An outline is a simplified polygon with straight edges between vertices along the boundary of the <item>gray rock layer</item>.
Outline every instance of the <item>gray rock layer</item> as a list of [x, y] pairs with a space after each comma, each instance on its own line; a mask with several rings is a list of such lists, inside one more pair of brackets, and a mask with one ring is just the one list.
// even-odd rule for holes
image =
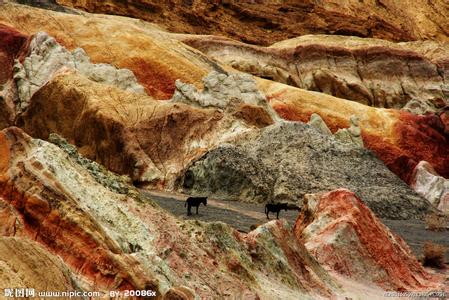
[[377, 158], [369, 150], [339, 141], [332, 136], [323, 134], [314, 127], [301, 123], [286, 122], [267, 127], [255, 133], [247, 134], [233, 144], [222, 145], [210, 151], [190, 165], [177, 183], [186, 192], [192, 194], [201, 194], [224, 199], [256, 202], [287, 201], [301, 204], [304, 194], [332, 190], [338, 188], [346, 188], [355, 192], [379, 217], [397, 219], [421, 218], [433, 209], [429, 202], [417, 194], [395, 175]]

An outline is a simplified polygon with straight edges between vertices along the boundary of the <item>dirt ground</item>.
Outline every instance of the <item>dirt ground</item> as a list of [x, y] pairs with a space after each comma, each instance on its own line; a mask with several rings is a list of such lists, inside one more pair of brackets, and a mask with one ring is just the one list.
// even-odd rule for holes
[[[203, 221], [220, 221], [228, 224], [240, 231], [249, 233], [251, 225], [261, 224], [268, 221], [264, 212], [264, 204], [246, 203], [213, 199], [208, 199], [208, 204], [206, 207], [201, 203], [198, 215], [196, 215], [196, 209], [192, 208], [193, 216], [187, 216], [187, 208], [184, 207], [185, 195], [150, 191], [142, 191], [143, 195], [147, 196], [156, 202], [163, 208], [181, 219], [197, 219]], [[383, 223], [389, 227], [394, 232], [404, 239], [418, 258], [422, 255], [422, 249], [425, 242], [428, 241], [446, 246], [446, 262], [449, 263], [449, 231], [440, 232], [436, 232], [425, 230], [425, 225], [423, 221], [413, 220], [392, 220], [382, 219]], [[287, 220], [289, 225], [293, 225], [298, 215], [297, 211], [287, 211], [281, 210], [279, 217]], [[270, 219], [275, 219], [277, 215], [270, 213]]]

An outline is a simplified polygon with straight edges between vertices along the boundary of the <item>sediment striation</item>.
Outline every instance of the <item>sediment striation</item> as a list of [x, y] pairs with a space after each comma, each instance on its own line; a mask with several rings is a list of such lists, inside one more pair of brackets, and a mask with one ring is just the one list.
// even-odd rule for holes
[[223, 35], [254, 44], [268, 45], [278, 41], [306, 34], [318, 34], [322, 33], [347, 35], [363, 37], [373, 37], [396, 41], [404, 41], [422, 39], [448, 40], [448, 31], [449, 25], [444, 13], [449, 9], [448, 4], [442, 0], [429, 2], [422, 0], [413, 1], [413, 6], [406, 0], [395, 1], [385, 0], [377, 1], [371, 0], [367, 1], [349, 0], [343, 3], [337, 0], [315, 1], [271, 1], [267, 0], [251, 1], [217, 1], [213, 2], [172, 0], [158, 1], [149, 1], [135, 0], [125, 3], [115, 0], [99, 1], [85, 0], [56, 0], [57, 3], [92, 12], [129, 16], [157, 23], [165, 27], [172, 32], [206, 34]]
[[[375, 298], [387, 291], [431, 291], [448, 289], [444, 278], [422, 267], [404, 242], [377, 219], [422, 219], [426, 214], [447, 211], [447, 179], [449, 175], [449, 141], [447, 21], [441, 13], [448, 6], [441, 1], [415, 1], [412, 6], [400, 1], [328, 1], [296, 3], [273, 1], [203, 3], [196, 1], [129, 1], [125, 7], [121, 1], [21, 1], [25, 6], [3, 0], [0, 6], [0, 203], [0, 288], [18, 286], [46, 290], [48, 281], [59, 290], [98, 291], [151, 289], [162, 299], [224, 298], [281, 299]], [[303, 207], [293, 229], [285, 220], [270, 221], [245, 234], [221, 222], [186, 221], [169, 214], [135, 187], [179, 191], [223, 199], [258, 202], [285, 201]], [[94, 14], [63, 7], [61, 3], [89, 11], [111, 13], [142, 18]], [[223, 34], [229, 37], [193, 34]]]
[[395, 43], [382, 40], [340, 36], [320, 35], [303, 36], [277, 43], [269, 47], [259, 47], [213, 36], [202, 36], [180, 35], [179, 39], [220, 62], [241, 71], [303, 89], [316, 91], [351, 100], [370, 106], [390, 108], [403, 108], [418, 113], [435, 112], [449, 104], [448, 100], [449, 96], [448, 42], [424, 41], [404, 43]]

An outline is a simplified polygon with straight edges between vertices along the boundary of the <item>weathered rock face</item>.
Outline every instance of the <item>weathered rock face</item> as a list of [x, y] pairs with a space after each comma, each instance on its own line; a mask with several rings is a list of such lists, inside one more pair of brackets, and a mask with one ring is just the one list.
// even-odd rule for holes
[[[97, 182], [83, 166], [85, 162], [74, 159], [61, 149], [49, 143], [31, 138], [17, 128], [9, 128], [0, 132], [0, 215], [2, 219], [0, 230], [1, 236], [15, 236], [0, 239], [0, 261], [5, 281], [14, 285], [26, 283], [27, 287], [39, 289], [44, 281], [52, 279], [55, 288], [74, 288], [82, 290], [151, 289], [160, 294], [185, 292], [192, 295], [192, 291], [200, 297], [251, 297], [293, 299], [299, 297], [324, 298], [349, 292], [340, 289], [332, 277], [318, 265], [305, 249], [286, 228], [286, 224], [279, 221], [266, 224], [247, 235], [239, 233], [223, 223], [182, 222], [141, 198], [135, 198], [127, 193], [118, 194]], [[50, 268], [37, 268], [51, 263]], [[45, 270], [46, 275], [38, 276], [39, 272]], [[8, 272], [12, 267], [18, 274]]]
[[318, 93], [308, 92], [281, 84], [267, 81], [261, 81], [258, 86], [266, 95], [275, 111], [285, 120], [308, 122], [312, 113], [318, 113], [332, 132], [336, 132], [338, 129], [350, 127], [350, 119], [353, 115], [358, 118], [362, 136], [365, 147], [373, 151], [388, 167], [393, 172], [406, 182], [410, 183], [414, 168], [422, 159], [429, 162], [442, 177], [449, 178], [449, 137], [447, 113], [433, 114], [421, 116], [411, 114], [407, 112], [390, 109], [379, 109]]
[[330, 33], [368, 37], [375, 37], [399, 41], [421, 39], [436, 39], [447, 40], [449, 24], [443, 12], [448, 10], [448, 4], [444, 1], [434, 1], [430, 3], [423, 0], [414, 1], [412, 6], [408, 1], [379, 1], [371, 0], [367, 1], [349, 0], [342, 2], [337, 0], [315, 1], [270, 1], [266, 0], [254, 1], [220, 1], [216, 2], [169, 0], [161, 1], [148, 1], [136, 0], [125, 2], [114, 0], [102, 1], [84, 0], [57, 0], [58, 3], [92, 12], [117, 14], [139, 18], [163, 25], [173, 32], [225, 35], [237, 39], [256, 44], [270, 44], [277, 41], [310, 33]]
[[[13, 222], [2, 222], [1, 232], [19, 237], [30, 238], [42, 244], [52, 253], [61, 257], [74, 274], [79, 274], [83, 279], [77, 283], [84, 288], [95, 287], [101, 289], [147, 288], [158, 290], [157, 283], [141, 267], [136, 265], [137, 261], [133, 256], [126, 254], [129, 250], [129, 245], [138, 243], [143, 247], [149, 247], [150, 237], [146, 237], [149, 229], [140, 222], [131, 218], [126, 212], [124, 198], [112, 193], [95, 182], [86, 171], [68, 159], [67, 155], [57, 147], [39, 140], [34, 140], [17, 128], [10, 128], [0, 132], [0, 197], [5, 217]], [[113, 224], [121, 224], [129, 225], [128, 233], [121, 231]], [[140, 232], [142, 240], [136, 241], [136, 234]], [[104, 222], [110, 226], [99, 225]], [[120, 216], [120, 211], [125, 212]]]
[[175, 102], [180, 102], [199, 107], [210, 107], [217, 108], [229, 111], [234, 111], [242, 107], [259, 107], [266, 110], [270, 117], [274, 120], [278, 119], [277, 115], [268, 103], [264, 95], [259, 91], [255, 80], [251, 75], [235, 73], [231, 74], [214, 72], [208, 74], [203, 80], [204, 89], [200, 93], [193, 85], [185, 84], [176, 80], [176, 90], [172, 99]]
[[[0, 288], [4, 291], [5, 289], [24, 288], [33, 288], [37, 291], [43, 291], [47, 290], [51, 282], [51, 290], [65, 291], [76, 290], [80, 289], [74, 285], [74, 280], [73, 275], [61, 260], [36, 242], [31, 239], [18, 237], [6, 236], [0, 236], [0, 264], [1, 268], [0, 277]], [[0, 212], [4, 212], [4, 203], [2, 201], [0, 208], [3, 208]]]
[[433, 168], [427, 161], [422, 161], [415, 167], [413, 179], [411, 186], [416, 192], [425, 198], [436, 207], [442, 211], [449, 213], [449, 180], [439, 176]]
[[435, 111], [449, 104], [449, 74], [448, 61], [449, 43], [445, 42], [437, 43], [432, 41], [405, 43], [393, 43], [381, 40], [336, 36], [304, 36], [278, 43], [267, 48], [254, 46], [212, 36], [200, 36], [180, 35], [179, 39], [222, 63], [244, 72], [304, 89], [316, 91], [351, 100], [370, 106], [390, 108], [404, 108], [417, 112]]
[[0, 64], [2, 67], [0, 74], [0, 128], [4, 128], [13, 125], [14, 120], [16, 113], [15, 108], [15, 104], [17, 97], [17, 90], [13, 78], [13, 70], [14, 60], [19, 54], [22, 48], [24, 48], [28, 40], [28, 37], [20, 33], [11, 27], [0, 24]]
[[424, 270], [407, 245], [402, 239], [394, 234], [374, 216], [367, 206], [350, 191], [345, 189], [340, 189], [327, 193], [307, 196], [304, 205], [302, 212], [297, 221], [294, 230], [298, 239], [304, 241], [304, 245], [312, 254], [327, 270], [331, 270], [350, 278], [356, 279], [366, 283], [373, 283], [387, 290], [416, 290], [427, 289], [432, 286], [436, 288], [443, 288], [436, 283], [437, 277]]
[[81, 47], [87, 54], [93, 64], [106, 63], [121, 69], [128, 69], [132, 71], [147, 93], [157, 99], [170, 99], [175, 89], [175, 80], [179, 79], [189, 83], [197, 83], [217, 65], [203, 55], [170, 38], [156, 26], [133, 19], [102, 15], [78, 14], [70, 14], [44, 10], [12, 3], [0, 3], [0, 22], [19, 29], [22, 33], [31, 35], [41, 32], [45, 32], [70, 51]]
[[349, 188], [358, 194], [378, 216], [396, 219], [421, 218], [432, 209], [430, 203], [413, 192], [409, 187], [393, 174], [369, 151], [355, 144], [342, 142], [329, 135], [323, 134], [316, 129], [302, 123], [282, 122], [241, 136], [231, 144], [220, 145], [192, 163], [179, 181], [179, 185], [189, 193], [204, 193], [222, 199], [265, 202], [273, 200], [282, 201], [301, 202], [304, 194], [343, 187]]
[[14, 66], [14, 70], [13, 77], [17, 84], [19, 101], [16, 111], [20, 112], [24, 111], [28, 105], [31, 98], [48, 80], [50, 80], [55, 72], [63, 68], [75, 69], [92, 81], [115, 86], [123, 90], [137, 93], [144, 94], [144, 88], [138, 84], [136, 79], [133, 73], [126, 69], [119, 69], [107, 64], [91, 64], [89, 58], [81, 48], [77, 48], [71, 53], [57, 43], [55, 39], [49, 36], [45, 33], [39, 32], [31, 39], [27, 55], [22, 63], [17, 60]]
[[[187, 48], [181, 43], [175, 41], [151, 25], [129, 19], [108, 16], [76, 15], [68, 15], [4, 3], [0, 12], [0, 21], [9, 23], [24, 31], [31, 33], [44, 30], [55, 36], [57, 41], [71, 49], [82, 47], [92, 58], [92, 62], [113, 62], [115, 66], [128, 68], [134, 72], [139, 82], [145, 87], [146, 91], [157, 98], [169, 99], [175, 89], [175, 79], [179, 78], [183, 82], [193, 82], [198, 88], [200, 80], [208, 71], [219, 67], [203, 55]], [[307, 122], [312, 113], [318, 113], [333, 132], [349, 126], [350, 116], [359, 117], [365, 146], [371, 149], [386, 163], [389, 168], [408, 183], [412, 172], [418, 161], [426, 160], [445, 178], [449, 169], [447, 137], [441, 133], [440, 122], [433, 117], [412, 117], [392, 111], [376, 110], [370, 107], [338, 98], [328, 97], [322, 93], [308, 92], [268, 81], [259, 81], [258, 85], [277, 112], [285, 119]], [[407, 47], [378, 41], [380, 47], [391, 47], [400, 52], [397, 48], [406, 48], [424, 59], [435, 64], [443, 63], [447, 53], [440, 44], [429, 42], [418, 44], [407, 44]], [[248, 123], [258, 119], [253, 125], [259, 127], [268, 125], [272, 122], [256, 107], [243, 106], [236, 116]], [[366, 48], [372, 41], [364, 43], [355, 40], [348, 49]], [[53, 22], [47, 22], [48, 14], [62, 26], [71, 30], [70, 36]], [[106, 40], [101, 37], [108, 32], [115, 32], [115, 38]], [[326, 41], [342, 47], [341, 39], [333, 40], [329, 37]], [[404, 131], [413, 138], [408, 140], [397, 133]], [[88, 23], [93, 26], [81, 26]], [[444, 115], [439, 115], [442, 122]], [[311, 39], [312, 44], [317, 42]], [[383, 72], [381, 67], [378, 71]], [[437, 155], [432, 154], [437, 151]]]
[[[155, 101], [148, 97], [132, 93], [128, 93], [116, 88], [92, 82], [76, 73], [65, 71], [56, 76], [34, 94], [27, 110], [19, 120], [19, 125], [31, 135], [45, 139], [52, 133], [58, 133], [77, 146], [81, 153], [116, 172], [129, 175], [134, 181], [169, 188], [177, 174], [194, 158], [222, 142], [253, 127], [257, 120], [257, 113], [253, 119], [253, 123], [213, 108], [197, 108], [181, 103]], [[262, 110], [258, 113], [262, 116], [268, 114]]]

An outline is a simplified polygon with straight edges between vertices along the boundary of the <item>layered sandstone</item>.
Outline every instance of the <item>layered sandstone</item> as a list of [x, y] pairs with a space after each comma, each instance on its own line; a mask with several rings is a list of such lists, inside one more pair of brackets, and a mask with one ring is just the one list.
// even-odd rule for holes
[[114, 86], [126, 91], [137, 93], [144, 94], [144, 88], [137, 81], [133, 73], [126, 69], [117, 69], [111, 65], [105, 64], [92, 64], [89, 58], [82, 48], [77, 48], [71, 53], [63, 47], [53, 38], [42, 32], [39, 32], [30, 39], [29, 45], [24, 56], [23, 62], [16, 60], [14, 65], [13, 76], [17, 86], [18, 92], [18, 100], [16, 111], [19, 113], [24, 111], [28, 105], [31, 98], [41, 87], [51, 79], [55, 72], [63, 68], [68, 68], [76, 70], [92, 81]]
[[327, 270], [331, 270], [349, 278], [355, 279], [362, 282], [374, 284], [388, 290], [420, 290], [427, 289], [431, 286], [437, 289], [444, 287], [436, 283], [438, 277], [427, 272], [413, 255], [407, 244], [398, 236], [393, 233], [379, 221], [363, 202], [353, 193], [346, 189], [338, 189], [330, 192], [316, 195], [307, 195], [302, 212], [297, 221], [294, 230], [298, 239], [304, 241], [304, 245], [312, 254]]
[[[254, 109], [247, 121], [243, 116], [223, 112], [216, 108], [196, 108], [182, 103], [157, 101], [141, 95], [126, 92], [111, 86], [95, 83], [71, 71], [62, 71], [34, 94], [27, 110], [20, 118], [18, 124], [33, 136], [47, 139], [51, 133], [58, 133], [77, 146], [81, 153], [116, 172], [129, 175], [134, 181], [161, 187], [171, 187], [174, 179], [189, 162], [209, 149], [230, 138], [257, 126], [259, 119], [271, 119], [265, 110]], [[234, 112], [242, 111], [239, 105]]]
[[[1, 268], [0, 277], [0, 288], [3, 292], [7, 289], [16, 289], [31, 288], [35, 289], [35, 294], [39, 291], [46, 291], [51, 284], [52, 290], [65, 291], [71, 291], [79, 289], [74, 284], [74, 276], [63, 262], [55, 255], [31, 239], [11, 236], [0, 236], [0, 264]], [[0, 212], [5, 212], [5, 204], [1, 198]], [[2, 226], [4, 230], [7, 226]]]
[[29, 7], [12, 3], [0, 3], [0, 23], [19, 29], [24, 34], [32, 35], [41, 32], [45, 32], [70, 51], [81, 47], [87, 54], [93, 64], [106, 63], [117, 67], [131, 70], [149, 95], [159, 99], [170, 99], [174, 91], [176, 79], [191, 83], [198, 83], [215, 65], [205, 56], [166, 36], [157, 26], [134, 19], [102, 15], [78, 14], [73, 14], [57, 12]]
[[195, 1], [167, 0], [163, 1], [147, 0], [136, 0], [124, 2], [115, 0], [102, 1], [84, 0], [56, 0], [57, 3], [93, 12], [115, 14], [134, 17], [160, 24], [173, 32], [223, 35], [254, 44], [268, 45], [274, 42], [306, 34], [313, 34], [323, 33], [382, 38], [387, 40], [402, 41], [422, 39], [448, 40], [449, 26], [445, 13], [449, 8], [447, 2], [441, 0], [429, 2], [422, 0], [411, 1], [405, 0], [368, 0], [362, 1], [356, 0], [296, 1], [291, 0], [283, 1], [260, 0], [256, 1]]
[[[78, 160], [74, 159], [56, 146], [41, 140], [33, 139], [17, 128], [11, 127], [0, 132], [0, 200], [2, 221], [0, 231], [4, 237], [0, 240], [0, 263], [4, 266], [2, 275], [11, 286], [25, 284], [30, 288], [41, 289], [44, 282], [52, 281], [54, 288], [103, 291], [127, 289], [153, 289], [159, 296], [166, 294], [193, 293], [201, 297], [252, 297], [292, 299], [299, 296], [314, 298], [350, 293], [339, 288], [335, 280], [320, 267], [282, 222], [273, 222], [262, 226], [250, 234], [241, 234], [225, 224], [180, 221], [154, 205], [150, 200], [117, 193], [97, 182]], [[12, 254], [11, 247], [22, 252]], [[41, 277], [39, 272], [44, 270], [45, 274]], [[42, 267], [49, 265], [51, 269]], [[9, 272], [13, 269], [18, 273]]]
[[269, 47], [259, 47], [213, 36], [202, 36], [180, 35], [179, 39], [200, 50], [221, 63], [250, 74], [308, 90], [316, 91], [351, 100], [370, 106], [390, 108], [404, 108], [419, 113], [436, 111], [449, 104], [449, 55], [449, 43], [429, 41], [424, 42], [394, 43], [382, 40], [340, 36], [318, 35], [303, 36], [277, 43]]

